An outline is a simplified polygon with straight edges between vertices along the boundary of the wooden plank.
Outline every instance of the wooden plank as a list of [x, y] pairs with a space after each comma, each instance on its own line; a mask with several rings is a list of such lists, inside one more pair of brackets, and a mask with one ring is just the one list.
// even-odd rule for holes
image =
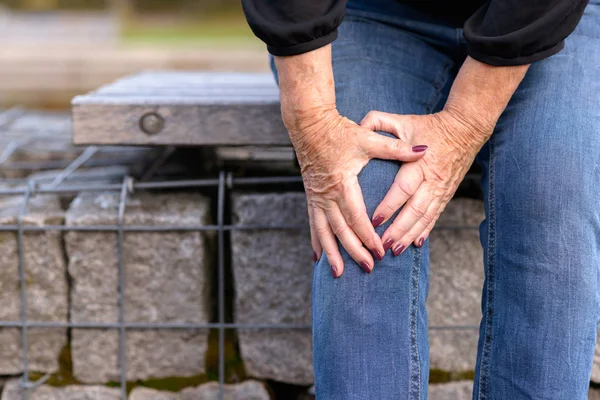
[[[290, 141], [280, 116], [278, 89], [270, 74], [252, 73], [146, 72], [121, 79], [86, 95], [74, 98], [72, 102], [73, 126], [73, 139], [75, 144], [164, 145], [246, 145], [291, 146]], [[149, 114], [158, 116], [160, 128], [153, 132], [144, 131], [142, 119]]]

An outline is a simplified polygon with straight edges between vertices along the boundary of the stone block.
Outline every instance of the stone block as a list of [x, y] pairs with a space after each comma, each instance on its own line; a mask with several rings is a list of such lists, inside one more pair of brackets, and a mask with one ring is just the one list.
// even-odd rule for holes
[[[311, 324], [311, 290], [312, 268], [310, 236], [308, 230], [273, 229], [232, 230], [232, 263], [235, 293], [235, 319], [237, 323]], [[311, 384], [313, 380], [311, 330], [283, 329], [268, 330], [240, 329], [238, 333], [242, 358], [249, 376], [301, 385]], [[234, 223], [238, 225], [262, 225], [266, 224], [307, 225], [308, 219], [305, 196], [302, 192], [292, 193], [235, 194], [233, 198]]]
[[[128, 400], [214, 400], [218, 398], [219, 386], [217, 382], [210, 382], [194, 388], [187, 388], [178, 393], [165, 392], [141, 387], [134, 389], [130, 395]], [[224, 385], [223, 395], [224, 400], [269, 400], [270, 397], [265, 387], [261, 382], [255, 381], [247, 381], [237, 384], [228, 384]]]
[[[162, 232], [125, 232], [123, 246], [125, 277], [125, 322], [158, 323], [204, 323], [210, 320], [209, 288], [210, 270], [207, 254], [207, 235], [201, 232], [185, 231], [166, 231]], [[72, 277], [71, 294], [71, 320], [75, 322], [118, 322], [118, 257], [116, 232], [71, 231], [64, 236], [69, 260], [68, 270]], [[208, 330], [127, 330], [127, 380], [193, 375], [205, 372]], [[127, 225], [160, 226], [188, 226], [209, 224], [209, 202], [205, 197], [193, 194], [159, 194], [141, 193], [129, 197], [123, 222]], [[72, 331], [72, 353], [75, 378], [83, 382], [119, 381], [118, 356], [118, 332], [113, 330], [78, 329]], [[71, 203], [66, 216], [66, 225], [73, 226], [106, 225], [116, 224], [119, 194], [115, 193], [82, 193]]]
[[[68, 290], [65, 258], [60, 231], [25, 231], [23, 241], [27, 307], [26, 312], [27, 319], [31, 321], [58, 322], [67, 322], [68, 310]], [[20, 321], [20, 298], [19, 259], [17, 233], [3, 230], [0, 234], [0, 305], [0, 320], [9, 321]], [[29, 370], [41, 372], [54, 372], [59, 369], [58, 360], [59, 354], [66, 344], [67, 340], [66, 328], [28, 328]], [[30, 199], [27, 213], [22, 220], [24, 224], [30, 226], [63, 225], [64, 213], [56, 196], [48, 195], [36, 195]], [[22, 372], [21, 349], [21, 328], [0, 328], [0, 375], [18, 374]], [[0, 226], [16, 225], [19, 209], [23, 201], [23, 196], [0, 196]]]
[[[483, 255], [478, 229], [439, 229], [443, 227], [477, 227], [484, 218], [483, 202], [470, 199], [454, 199], [446, 207], [430, 236], [430, 286], [427, 304], [430, 326], [478, 326], [481, 319], [481, 294], [484, 278]], [[430, 342], [431, 368], [452, 371], [463, 371], [474, 370], [477, 351], [478, 329], [470, 329], [450, 330], [430, 330], [429, 338]]]
[[[119, 389], [100, 386], [89, 386], [75, 385], [63, 387], [54, 387], [46, 385], [42, 385], [29, 394], [29, 400], [120, 400], [120, 393]], [[23, 392], [19, 385], [17, 380], [12, 380], [6, 384], [2, 393], [1, 400], [21, 400]]]
[[473, 381], [458, 381], [456, 382], [452, 382], [440, 384], [430, 384], [429, 387], [428, 396], [429, 400], [472, 400], [472, 393]]

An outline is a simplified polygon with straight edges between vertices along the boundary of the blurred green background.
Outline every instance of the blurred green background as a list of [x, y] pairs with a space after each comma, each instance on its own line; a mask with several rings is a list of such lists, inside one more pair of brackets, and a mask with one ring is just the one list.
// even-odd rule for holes
[[84, 93], [123, 76], [146, 69], [192, 70], [267, 71], [267, 59], [264, 45], [254, 37], [246, 23], [239, 0], [6, 0], [0, 3], [0, 109], [17, 105], [38, 108], [68, 108], [70, 99], [77, 94]]

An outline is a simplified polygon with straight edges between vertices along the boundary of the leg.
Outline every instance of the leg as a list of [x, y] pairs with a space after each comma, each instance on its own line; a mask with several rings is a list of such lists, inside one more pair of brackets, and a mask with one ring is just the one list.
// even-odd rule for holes
[[[345, 263], [344, 275], [335, 281], [330, 274], [325, 256], [315, 265], [312, 296], [315, 378], [317, 398], [330, 400], [399, 399], [426, 399], [429, 365], [425, 302], [428, 288], [428, 249], [426, 245], [420, 250], [413, 246], [398, 258], [388, 252], [381, 263], [376, 261], [373, 273], [366, 275], [342, 248], [341, 253]], [[389, 0], [387, 12], [361, 11], [350, 8], [333, 45], [333, 60], [338, 110], [353, 121], [359, 121], [372, 109], [396, 113], [429, 113], [442, 104], [452, 77], [453, 62], [448, 56], [435, 49], [414, 33], [415, 29], [427, 30], [427, 24], [414, 22], [413, 32], [409, 33], [397, 12], [401, 8]], [[358, 176], [370, 217], [391, 185], [399, 167], [399, 163], [373, 159]], [[447, 29], [449, 39], [455, 39], [455, 30]], [[377, 229], [381, 235], [387, 224]]]
[[599, 313], [600, 221], [600, 4], [590, 4], [577, 30], [568, 39], [562, 53], [533, 65], [501, 118], [493, 136], [478, 157], [485, 170], [483, 185], [486, 203], [486, 220], [481, 226], [481, 238], [485, 251], [486, 277], [482, 302], [483, 318], [481, 324], [477, 366], [473, 398], [500, 400], [538, 399], [583, 400], [587, 398]]

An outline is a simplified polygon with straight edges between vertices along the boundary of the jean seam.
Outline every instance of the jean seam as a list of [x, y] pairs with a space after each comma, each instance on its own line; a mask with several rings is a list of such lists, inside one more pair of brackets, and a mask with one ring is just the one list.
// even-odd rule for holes
[[411, 380], [410, 399], [415, 400], [419, 400], [421, 384], [420, 379], [420, 368], [417, 332], [418, 308], [419, 286], [420, 256], [420, 250], [416, 248], [413, 252], [413, 259], [411, 275], [411, 292], [410, 315], [410, 330], [411, 352], [410, 356], [411, 360]]
[[429, 98], [425, 106], [426, 114], [430, 114], [435, 106], [439, 100], [442, 88], [446, 85], [448, 78], [448, 72], [451, 66], [450, 62], [445, 62], [443, 66], [438, 73], [438, 74], [432, 83], [434, 91]]
[[495, 206], [495, 161], [494, 152], [495, 144], [494, 135], [489, 140], [489, 157], [488, 204], [489, 213], [488, 220], [487, 254], [486, 273], [486, 278], [487, 282], [485, 295], [486, 301], [486, 307], [484, 311], [484, 335], [480, 365], [479, 383], [478, 400], [487, 400], [489, 397], [489, 379], [491, 359], [491, 354], [494, 305], [494, 291], [495, 279], [494, 275], [495, 265], [495, 243], [496, 239]]

